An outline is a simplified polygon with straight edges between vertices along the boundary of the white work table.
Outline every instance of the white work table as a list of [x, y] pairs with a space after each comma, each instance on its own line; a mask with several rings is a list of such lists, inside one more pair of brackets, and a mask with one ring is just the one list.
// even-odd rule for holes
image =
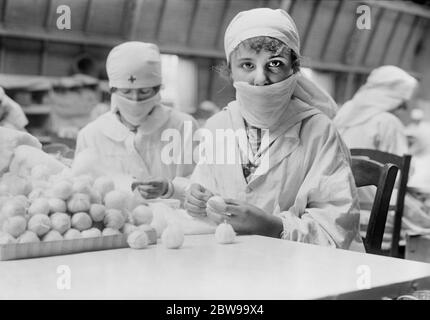
[[[370, 271], [370, 279], [372, 287], [389, 286], [395, 284], [412, 282], [416, 279], [430, 277], [430, 264], [359, 253], [257, 236], [238, 236], [235, 244], [223, 245], [216, 243], [213, 235], [195, 235], [185, 237], [184, 246], [178, 250], [167, 249], [160, 243], [143, 250], [120, 249], [32, 259], [9, 261], [0, 261], [0, 299], [7, 299], [204, 299], [309, 299], [331, 297], [346, 293], [359, 291], [360, 276]], [[71, 289], [58, 289], [57, 283], [64, 274], [62, 268], [56, 269], [62, 265], [69, 267]]]

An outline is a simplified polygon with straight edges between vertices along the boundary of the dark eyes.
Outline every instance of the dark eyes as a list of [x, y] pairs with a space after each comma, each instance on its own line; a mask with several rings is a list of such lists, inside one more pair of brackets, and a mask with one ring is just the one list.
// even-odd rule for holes
[[243, 63], [242, 62], [241, 66], [243, 69], [247, 70], [251, 70], [255, 67], [254, 66], [252, 63], [247, 62]]
[[273, 60], [269, 62], [268, 65], [270, 68], [274, 67], [278, 67], [282, 66], [283, 63], [281, 61], [277, 60]]
[[[271, 68], [278, 68], [283, 66], [284, 64], [282, 61], [278, 60], [271, 60], [273, 61], [269, 61], [266, 66], [270, 69]], [[253, 63], [249, 62], [245, 62], [241, 64], [240, 67], [248, 71], [255, 69], [255, 65]]]

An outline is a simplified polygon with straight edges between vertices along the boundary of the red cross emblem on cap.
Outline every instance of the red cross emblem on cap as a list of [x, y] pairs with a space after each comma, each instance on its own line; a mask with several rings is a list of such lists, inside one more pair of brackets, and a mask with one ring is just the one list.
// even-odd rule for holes
[[136, 79], [132, 74], [128, 80], [129, 81], [132, 83], [134, 83], [134, 82]]

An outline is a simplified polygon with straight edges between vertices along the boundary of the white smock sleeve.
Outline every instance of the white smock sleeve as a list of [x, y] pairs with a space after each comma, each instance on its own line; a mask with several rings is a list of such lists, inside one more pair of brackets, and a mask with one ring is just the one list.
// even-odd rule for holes
[[305, 177], [294, 204], [288, 211], [279, 212], [283, 223], [283, 231], [280, 237], [290, 240], [347, 249], [349, 248], [353, 240], [359, 241], [359, 212], [357, 192], [350, 165], [350, 157], [339, 135], [331, 123], [312, 135], [309, 140], [303, 142], [306, 147], [303, 166]]

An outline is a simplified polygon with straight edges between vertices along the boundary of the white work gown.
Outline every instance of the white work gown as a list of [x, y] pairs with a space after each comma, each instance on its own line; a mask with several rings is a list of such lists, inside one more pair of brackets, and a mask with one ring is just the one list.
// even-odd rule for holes
[[[184, 189], [183, 183], [188, 183], [180, 178], [190, 176], [195, 164], [183, 155], [192, 151], [193, 145], [193, 133], [197, 128], [197, 122], [193, 117], [165, 106], [160, 106], [156, 114], [151, 114], [145, 121], [152, 128], [139, 128], [135, 134], [119, 121], [117, 114], [110, 111], [104, 114], [83, 128], [78, 134], [76, 150], [76, 154], [87, 148], [92, 148], [99, 156], [101, 163], [96, 165], [105, 168], [107, 174], [120, 174], [129, 175], [139, 180], [146, 179], [150, 177], [164, 177], [173, 181], [174, 189], [180, 191]], [[176, 140], [172, 139], [170, 135], [162, 136], [172, 131], [176, 133]], [[192, 127], [191, 131], [184, 130], [184, 126]], [[177, 196], [183, 197], [183, 194]]]
[[[276, 132], [270, 134], [272, 143], [262, 156], [262, 162], [269, 159], [268, 171], [260, 170], [261, 166], [253, 173], [248, 183], [244, 177], [240, 160], [225, 164], [201, 162], [196, 166], [191, 179], [223, 197], [244, 201], [260, 208], [269, 214], [277, 215], [282, 219], [284, 228], [280, 237], [290, 240], [354, 250], [365, 251], [359, 233], [359, 212], [356, 188], [349, 163], [349, 155], [333, 124], [326, 116], [316, 109], [294, 100], [296, 103], [290, 103], [287, 118], [295, 118], [280, 134]], [[218, 129], [244, 130], [244, 123], [235, 101], [207, 121], [206, 128], [215, 136]], [[240, 139], [235, 142], [234, 151], [242, 155], [240, 151]], [[305, 109], [300, 117], [295, 116]]]
[[[349, 148], [360, 148], [373, 149], [396, 154], [402, 156], [408, 152], [407, 138], [405, 134], [405, 128], [399, 119], [391, 113], [385, 112], [380, 112], [367, 120], [354, 126], [338, 129], [341, 135], [346, 144]], [[430, 228], [430, 216], [424, 209], [424, 205], [422, 202], [406, 193], [402, 223], [401, 239], [405, 238], [405, 232], [410, 231], [421, 232], [423, 229]], [[384, 237], [382, 245], [383, 249], [388, 249], [391, 244], [391, 240], [394, 223], [394, 211], [389, 211], [387, 219]], [[364, 187], [358, 189], [359, 198], [361, 203], [366, 207], [368, 203], [373, 203], [376, 191], [376, 187]], [[362, 236], [366, 232], [370, 213], [368, 210], [362, 210], [361, 219]], [[396, 205], [397, 195], [397, 189], [394, 189], [390, 201], [392, 205]]]

